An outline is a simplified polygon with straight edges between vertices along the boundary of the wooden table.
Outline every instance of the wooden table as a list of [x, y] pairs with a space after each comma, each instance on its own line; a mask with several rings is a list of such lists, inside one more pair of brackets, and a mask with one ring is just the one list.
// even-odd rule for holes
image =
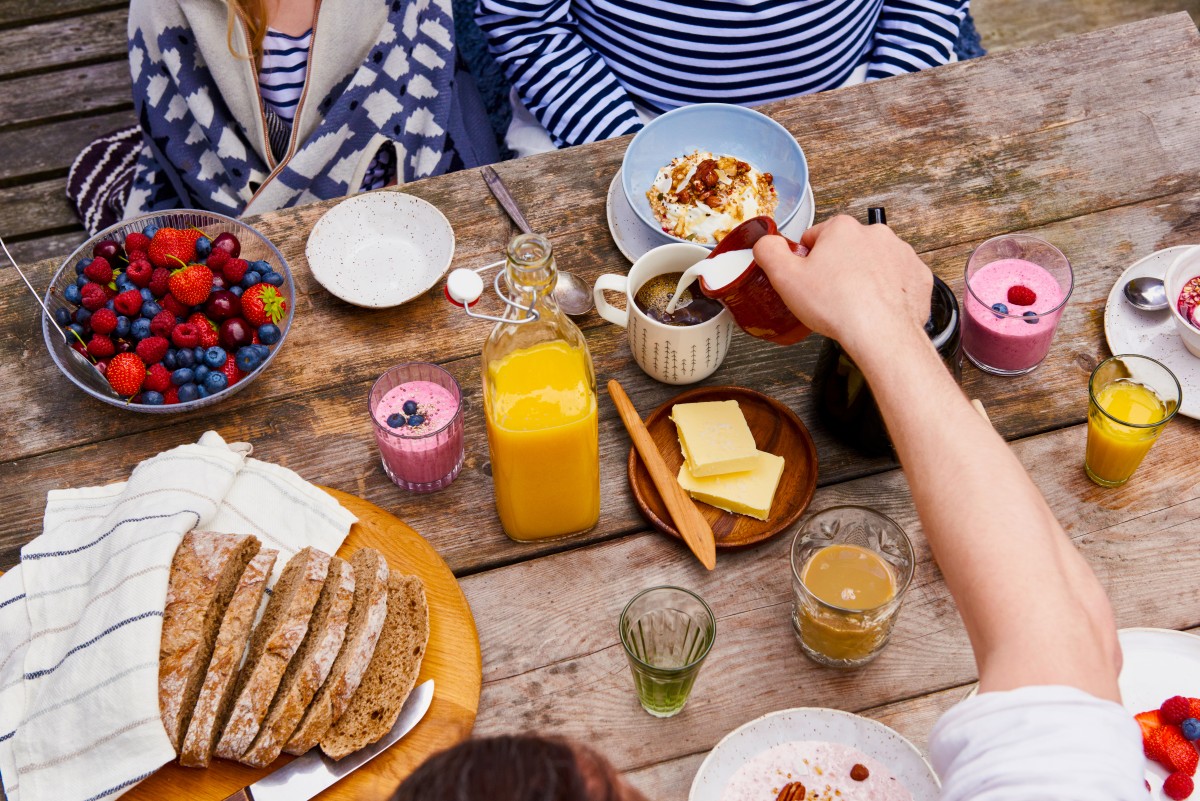
[[[259, 382], [214, 410], [168, 418], [120, 412], [91, 400], [67, 383], [46, 358], [37, 319], [11, 271], [0, 270], [0, 378], [5, 461], [0, 466], [0, 568], [16, 563], [20, 546], [38, 532], [46, 490], [121, 480], [141, 460], [214, 429], [229, 439], [252, 441], [259, 456], [390, 509], [426, 536], [457, 572], [474, 610], [482, 642], [485, 682], [476, 732], [541, 731], [576, 736], [599, 747], [655, 799], [683, 799], [702, 755], [730, 729], [766, 711], [821, 704], [880, 717], [922, 745], [936, 716], [963, 696], [976, 674], [966, 635], [921, 533], [903, 474], [885, 459], [863, 460], [835, 444], [815, 421], [808, 387], [820, 342], [781, 348], [738, 334], [726, 364], [707, 383], [753, 386], [786, 402], [810, 424], [820, 454], [820, 485], [812, 509], [848, 502], [872, 505], [897, 519], [914, 538], [919, 566], [891, 645], [873, 665], [845, 675], [819, 668], [802, 656], [790, 630], [786, 535], [749, 552], [720, 556], [717, 571], [706, 574], [678, 544], [647, 530], [630, 497], [624, 465], [629, 443], [607, 398], [601, 400], [602, 517], [594, 532], [568, 542], [520, 546], [503, 537], [494, 514], [480, 395], [479, 352], [489, 328], [461, 317], [435, 291], [399, 309], [370, 312], [343, 305], [313, 282], [303, 258], [306, 233], [331, 202], [252, 220], [279, 245], [296, 272], [299, 297], [295, 327], [277, 362]], [[1199, 625], [1200, 461], [1196, 459], [1197, 422], [1174, 421], [1133, 481], [1125, 488], [1103, 491], [1082, 474], [1087, 375], [1105, 354], [1101, 312], [1110, 286], [1125, 266], [1157, 249], [1200, 240], [1200, 37], [1187, 15], [1179, 14], [905, 77], [776, 104], [765, 110], [794, 132], [809, 157], [819, 219], [885, 205], [892, 225], [960, 295], [964, 261], [975, 243], [1002, 232], [1029, 231], [1059, 244], [1075, 265], [1077, 285], [1048, 360], [1030, 376], [1002, 380], [965, 368], [964, 391], [981, 399], [1112, 596], [1119, 624], [1187, 628]], [[437, 360], [460, 379], [467, 399], [467, 462], [454, 486], [434, 496], [416, 497], [393, 487], [380, 468], [364, 404], [371, 382], [389, 365], [406, 360]], [[719, 618], [717, 642], [685, 712], [670, 721], [653, 719], [638, 708], [615, 626], [620, 607], [637, 590], [664, 581], [694, 588], [711, 603]], [[562, 267], [590, 277], [628, 268], [608, 236], [603, 198], [627, 142], [616, 140], [499, 166], [534, 226], [552, 238]], [[514, 230], [473, 170], [403, 188], [438, 205], [453, 222], [458, 239], [455, 266], [478, 266], [495, 259]], [[678, 391], [644, 377], [629, 356], [623, 332], [590, 315], [583, 320], [599, 379], [620, 378], [644, 415]], [[45, 286], [56, 264], [49, 260], [32, 266], [35, 283]]]

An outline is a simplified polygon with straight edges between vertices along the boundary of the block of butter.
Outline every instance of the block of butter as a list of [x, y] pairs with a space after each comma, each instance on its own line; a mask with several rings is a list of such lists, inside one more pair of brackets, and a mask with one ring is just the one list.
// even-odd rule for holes
[[780, 456], [756, 450], [750, 470], [707, 477], [695, 477], [686, 462], [681, 466], [678, 476], [679, 484], [695, 499], [730, 512], [747, 515], [762, 520], [768, 520], [773, 500], [783, 469], [785, 460]]
[[756, 463], [757, 446], [736, 400], [676, 404], [672, 409], [671, 418], [675, 423], [683, 455], [692, 476], [703, 477], [748, 470]]

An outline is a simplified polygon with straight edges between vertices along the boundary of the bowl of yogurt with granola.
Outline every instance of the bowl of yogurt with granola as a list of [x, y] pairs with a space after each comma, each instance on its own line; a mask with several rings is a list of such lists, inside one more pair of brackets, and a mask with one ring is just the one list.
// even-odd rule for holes
[[748, 723], [728, 734], [704, 760], [693, 782], [688, 801], [859, 801], [936, 801], [941, 788], [936, 775], [914, 745], [893, 730], [873, 720], [838, 710], [815, 708], [799, 708], [771, 713]]

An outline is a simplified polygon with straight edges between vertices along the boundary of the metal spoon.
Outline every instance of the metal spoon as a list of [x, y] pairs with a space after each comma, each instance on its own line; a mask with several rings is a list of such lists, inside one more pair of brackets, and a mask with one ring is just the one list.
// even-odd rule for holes
[[97, 392], [119, 400], [125, 400], [114, 391], [106, 378], [100, 373], [89, 359], [71, 347], [71, 336], [59, 325], [9, 251], [5, 243], [0, 237], [0, 247], [44, 312], [46, 317], [63, 338], [66, 363], [78, 378]]
[[1147, 311], [1158, 311], [1167, 309], [1169, 304], [1163, 280], [1147, 276], [1133, 278], [1124, 285], [1124, 294], [1127, 301], [1136, 308]]
[[[586, 280], [574, 274], [559, 270], [557, 282], [552, 294], [559, 307], [568, 315], [579, 316], [587, 313], [593, 308], [593, 295], [591, 286]], [[486, 165], [480, 169], [485, 183], [512, 220], [523, 233], [532, 233], [532, 229], [508, 189], [492, 167]]]

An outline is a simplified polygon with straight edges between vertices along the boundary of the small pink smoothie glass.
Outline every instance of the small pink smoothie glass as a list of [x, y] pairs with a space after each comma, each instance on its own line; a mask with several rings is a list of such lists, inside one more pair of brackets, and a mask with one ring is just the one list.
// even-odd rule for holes
[[415, 492], [432, 492], [445, 488], [457, 477], [464, 459], [464, 436], [461, 389], [452, 375], [438, 365], [426, 363], [406, 363], [390, 368], [374, 383], [369, 396], [369, 409], [384, 469], [393, 482], [402, 488]]
[[993, 375], [1012, 376], [1028, 373], [1037, 367], [1047, 355], [1060, 318], [1073, 289], [1073, 272], [1068, 259], [1058, 248], [1038, 238], [1022, 234], [1008, 234], [989, 239], [974, 249], [966, 266], [962, 327], [963, 352], [976, 367]]

